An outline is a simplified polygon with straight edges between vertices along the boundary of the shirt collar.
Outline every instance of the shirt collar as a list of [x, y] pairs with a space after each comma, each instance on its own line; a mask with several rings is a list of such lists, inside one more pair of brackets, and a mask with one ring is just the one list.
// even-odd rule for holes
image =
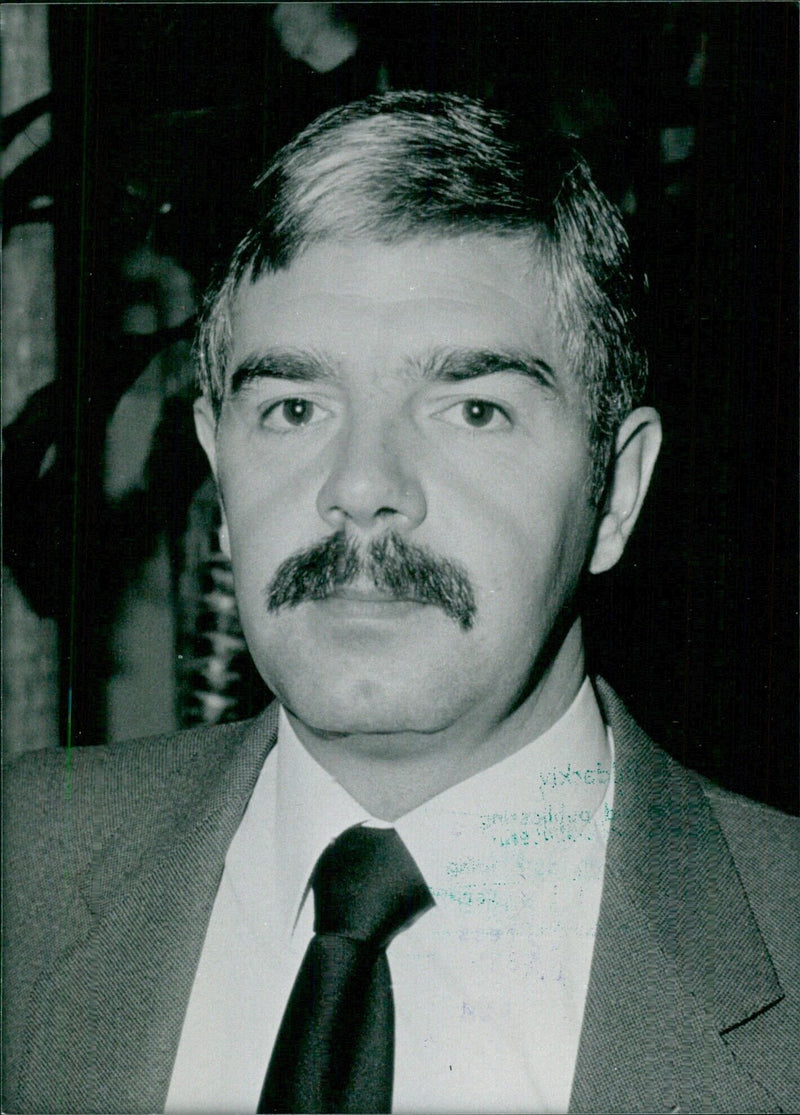
[[318, 858], [327, 845], [348, 827], [371, 819], [369, 814], [308, 752], [298, 738], [283, 708], [280, 708], [277, 751], [277, 811], [278, 830], [282, 835], [283, 862], [279, 866], [279, 896], [282, 924], [291, 932], [306, 895], [311, 874]]
[[[394, 824], [432, 890], [441, 882], [464, 837], [464, 823], [483, 828], [494, 823], [499, 816], [515, 816], [553, 798], [549, 788], [558, 789], [560, 807], [595, 821], [605, 797], [612, 766], [609, 741], [591, 682], [586, 678], [570, 707], [554, 725], [526, 746], [494, 765], [449, 788], [397, 820]], [[281, 707], [277, 749], [277, 818], [283, 852], [279, 875], [279, 898], [282, 922], [290, 933], [305, 899], [313, 867], [325, 847], [345, 829], [361, 822], [384, 827], [386, 823], [371, 816], [305, 749]], [[588, 771], [605, 771], [607, 776], [590, 781], [585, 777]]]

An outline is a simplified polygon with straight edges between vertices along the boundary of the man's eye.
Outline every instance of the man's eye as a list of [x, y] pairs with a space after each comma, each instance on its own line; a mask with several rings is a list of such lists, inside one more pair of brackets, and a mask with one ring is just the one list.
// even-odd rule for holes
[[324, 419], [326, 412], [319, 405], [308, 399], [297, 397], [282, 400], [271, 405], [262, 414], [261, 421], [262, 425], [272, 430], [283, 431], [311, 426], [316, 424]]
[[438, 417], [452, 425], [458, 426], [462, 428], [499, 430], [510, 426], [510, 419], [504, 410], [497, 404], [481, 399], [467, 399], [449, 407], [439, 413]]

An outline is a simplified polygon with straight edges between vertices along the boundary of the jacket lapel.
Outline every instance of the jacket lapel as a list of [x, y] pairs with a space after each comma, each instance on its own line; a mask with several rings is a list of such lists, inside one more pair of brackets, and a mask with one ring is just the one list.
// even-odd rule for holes
[[210, 779], [202, 781], [204, 763], [198, 763], [197, 806], [161, 833], [148, 850], [147, 866], [99, 917], [87, 938], [63, 955], [53, 971], [45, 973], [37, 987], [28, 1039], [28, 1072], [21, 1084], [22, 1110], [27, 1100], [26, 1079], [36, 1082], [35, 1103], [51, 1100], [50, 1110], [151, 1112], [163, 1110], [187, 1004], [228, 848], [235, 833], [265, 759], [277, 736], [277, 705], [243, 731], [227, 738], [227, 754], [215, 755]]
[[721, 1035], [777, 1002], [783, 995], [723, 836], [698, 781], [651, 744], [607, 685], [599, 682], [599, 694], [615, 739], [614, 809], [591, 977], [570, 1106], [570, 1111], [780, 1111], [776, 1100], [736, 1064]]

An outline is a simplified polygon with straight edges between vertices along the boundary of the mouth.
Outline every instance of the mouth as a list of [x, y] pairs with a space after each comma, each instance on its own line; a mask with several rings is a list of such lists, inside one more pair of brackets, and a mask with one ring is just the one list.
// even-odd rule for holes
[[326, 615], [337, 622], [362, 624], [366, 623], [370, 626], [375, 623], [388, 622], [393, 623], [421, 612], [427, 607], [424, 603], [408, 595], [399, 595], [384, 591], [372, 585], [349, 585], [337, 587], [316, 603]]

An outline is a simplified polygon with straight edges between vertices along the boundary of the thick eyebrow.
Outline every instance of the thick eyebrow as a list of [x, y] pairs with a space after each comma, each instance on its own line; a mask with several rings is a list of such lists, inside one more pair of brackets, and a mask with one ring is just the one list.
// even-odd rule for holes
[[531, 379], [544, 387], [555, 388], [558, 384], [558, 378], [553, 368], [543, 359], [523, 350], [507, 350], [456, 348], [438, 348], [428, 355], [420, 362], [423, 378], [446, 382], [460, 382], [503, 372], [517, 373]]
[[[558, 385], [556, 373], [546, 361], [522, 350], [506, 350], [459, 348], [438, 348], [408, 362], [409, 366], [426, 380], [442, 382], [460, 382], [503, 372], [519, 373], [545, 387], [554, 388]], [[259, 379], [273, 379], [309, 382], [330, 381], [337, 378], [337, 370], [322, 354], [295, 349], [271, 348], [244, 358], [232, 372], [229, 393], [234, 397]]]
[[336, 377], [336, 371], [324, 357], [316, 353], [293, 349], [271, 348], [260, 353], [244, 358], [233, 371], [230, 382], [230, 395], [235, 396], [253, 383], [261, 379], [283, 379], [304, 382], [317, 382], [321, 380], [330, 380]]

